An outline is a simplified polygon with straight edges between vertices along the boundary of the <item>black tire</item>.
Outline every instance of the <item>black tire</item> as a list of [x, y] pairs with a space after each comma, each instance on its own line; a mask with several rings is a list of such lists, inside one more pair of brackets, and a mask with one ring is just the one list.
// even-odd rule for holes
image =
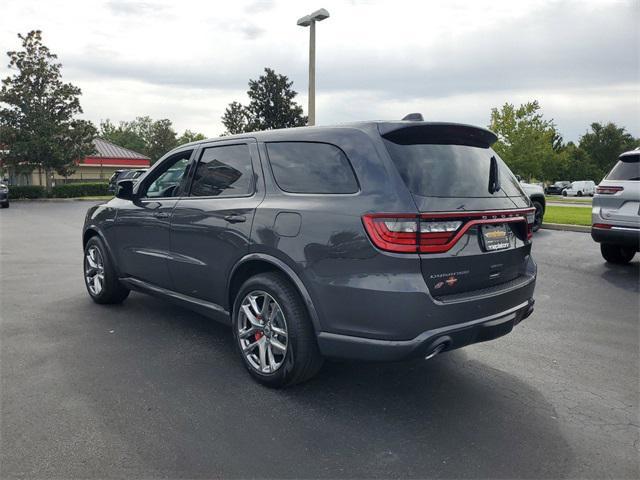
[[626, 264], [630, 262], [635, 255], [636, 251], [631, 248], [613, 244], [608, 244], [602, 243], [600, 245], [601, 253], [603, 257], [607, 262], [615, 264]]
[[[313, 377], [321, 368], [323, 360], [318, 347], [313, 326], [306, 307], [299, 293], [289, 280], [282, 273], [268, 272], [250, 277], [241, 287], [234, 301], [232, 328], [236, 346], [243, 363], [253, 378], [264, 385], [274, 388], [280, 388], [303, 382]], [[279, 367], [272, 373], [263, 373], [253, 366], [243, 352], [239, 331], [242, 327], [243, 320], [240, 316], [240, 308], [247, 295], [256, 292], [263, 292], [271, 296], [284, 315], [287, 337], [286, 351]], [[251, 340], [243, 340], [250, 342], [259, 340], [257, 336]]]
[[566, 190], [563, 190], [562, 192], [562, 196], [567, 197], [567, 193]]
[[578, 197], [582, 197], [583, 195], [582, 191], [578, 191], [577, 194]]
[[2, 204], [2, 208], [9, 208], [10, 205], [9, 202], [4, 203]]
[[541, 227], [543, 222], [544, 209], [542, 205], [539, 201], [532, 201], [533, 205], [535, 208], [535, 218], [534, 223], [532, 227], [533, 232], [537, 232]]
[[[83, 265], [83, 275], [87, 290], [93, 301], [99, 304], [118, 304], [123, 302], [128, 296], [130, 292], [118, 279], [117, 274], [107, 250], [103, 242], [99, 236], [93, 236], [88, 240], [84, 250]], [[100, 283], [102, 287], [99, 292], [92, 290], [88, 276], [88, 272], [91, 267], [87, 258], [91, 249], [97, 249], [101, 257], [103, 279]]]

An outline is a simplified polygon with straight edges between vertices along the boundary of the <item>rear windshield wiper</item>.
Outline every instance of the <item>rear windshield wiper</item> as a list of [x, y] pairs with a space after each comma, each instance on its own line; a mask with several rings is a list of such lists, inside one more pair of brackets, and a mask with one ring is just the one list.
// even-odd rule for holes
[[490, 160], [490, 164], [489, 181], [488, 190], [491, 195], [499, 191], [501, 187], [500, 184], [499, 172], [497, 160], [495, 156], [492, 156]]

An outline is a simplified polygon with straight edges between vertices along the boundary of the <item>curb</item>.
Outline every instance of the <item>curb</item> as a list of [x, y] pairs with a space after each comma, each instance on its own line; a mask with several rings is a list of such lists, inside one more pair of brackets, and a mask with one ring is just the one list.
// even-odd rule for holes
[[564, 224], [548, 223], [543, 223], [541, 228], [546, 229], [560, 231], [568, 231], [584, 233], [591, 233], [591, 226], [585, 226]]

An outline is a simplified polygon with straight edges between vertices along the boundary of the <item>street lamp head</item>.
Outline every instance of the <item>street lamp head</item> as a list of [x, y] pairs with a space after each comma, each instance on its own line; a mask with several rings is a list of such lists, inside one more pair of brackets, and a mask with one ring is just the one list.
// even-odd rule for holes
[[310, 25], [311, 23], [311, 16], [307, 15], [303, 17], [302, 17], [297, 21], [297, 25], [299, 26], [306, 27]]
[[329, 17], [330, 16], [329, 12], [326, 9], [322, 8], [310, 14], [311, 19], [317, 21], [321, 21]]
[[304, 27], [310, 26], [312, 22], [317, 21], [321, 21], [329, 17], [330, 15], [326, 9], [323, 8], [316, 11], [309, 15], [302, 17], [297, 21], [297, 25]]

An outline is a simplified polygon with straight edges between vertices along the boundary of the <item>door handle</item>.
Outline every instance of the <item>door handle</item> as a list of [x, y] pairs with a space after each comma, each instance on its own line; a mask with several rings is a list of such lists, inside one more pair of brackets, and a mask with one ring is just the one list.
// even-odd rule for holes
[[153, 215], [154, 217], [159, 218], [169, 218], [170, 214], [168, 212], [164, 212], [160, 211], [162, 212], [154, 212]]
[[231, 215], [226, 215], [224, 218], [227, 222], [232, 223], [241, 223], [246, 221], [246, 217], [244, 215], [230, 214]]

